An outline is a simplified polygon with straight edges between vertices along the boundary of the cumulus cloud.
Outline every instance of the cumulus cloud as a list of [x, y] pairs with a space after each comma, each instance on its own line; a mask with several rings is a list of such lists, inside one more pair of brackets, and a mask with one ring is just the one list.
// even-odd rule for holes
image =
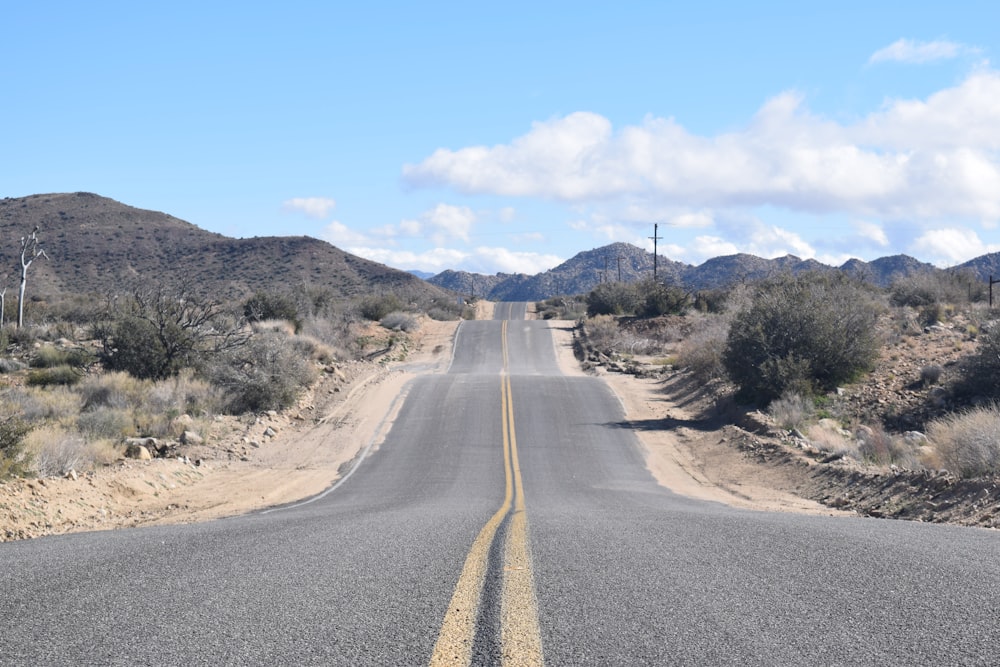
[[348, 252], [384, 264], [406, 270], [413, 269], [437, 273], [447, 269], [463, 269], [480, 273], [493, 274], [498, 272], [535, 274], [550, 269], [563, 261], [559, 256], [530, 252], [520, 252], [501, 247], [477, 247], [471, 250], [464, 250], [452, 248], [435, 248], [421, 252], [380, 247], [359, 246], [347, 248]]
[[363, 233], [355, 231], [338, 221], [333, 221], [323, 229], [320, 235], [322, 239], [338, 247], [343, 248], [346, 246], [357, 244], [367, 244], [371, 243], [371, 239]]
[[859, 237], [869, 243], [873, 243], [881, 247], [885, 247], [889, 246], [889, 240], [887, 235], [882, 227], [875, 223], [867, 221], [858, 220], [850, 223]]
[[283, 210], [303, 213], [309, 217], [319, 219], [326, 218], [331, 211], [335, 208], [335, 200], [329, 198], [317, 197], [310, 197], [306, 198], [293, 198], [285, 201], [282, 205]]
[[941, 267], [947, 267], [956, 265], [985, 254], [1000, 251], [1000, 244], [988, 244], [983, 242], [975, 231], [965, 228], [951, 227], [926, 231], [915, 240], [910, 247], [911, 252], [924, 259]]
[[[419, 186], [448, 186], [464, 193], [546, 198], [584, 205], [635, 202], [647, 207], [670, 206], [701, 212], [768, 206], [813, 214], [843, 213], [860, 218], [939, 220], [959, 218], [987, 221], [1000, 219], [1000, 122], [1000, 73], [981, 69], [954, 86], [921, 100], [893, 100], [856, 122], [842, 123], [811, 114], [799, 93], [785, 92], [767, 101], [741, 130], [711, 136], [698, 136], [670, 118], [646, 117], [640, 124], [614, 129], [609, 120], [595, 113], [580, 112], [533, 124], [528, 132], [505, 145], [440, 149], [418, 164], [404, 165], [403, 177]], [[690, 218], [694, 222], [711, 217], [704, 214]]]
[[970, 49], [961, 44], [945, 40], [923, 42], [907, 39], [900, 39], [890, 45], [875, 52], [869, 59], [869, 64], [875, 64], [883, 62], [894, 62], [919, 64], [958, 57]]

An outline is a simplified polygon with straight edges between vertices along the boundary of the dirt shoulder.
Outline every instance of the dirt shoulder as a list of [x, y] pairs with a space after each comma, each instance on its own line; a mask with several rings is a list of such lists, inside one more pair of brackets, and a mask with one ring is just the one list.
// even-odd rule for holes
[[0, 484], [0, 541], [63, 533], [171, 523], [187, 523], [240, 514], [305, 498], [323, 491], [339, 477], [341, 468], [369, 444], [377, 444], [391, 425], [406, 384], [418, 373], [441, 372], [447, 368], [457, 323], [426, 320], [412, 338], [405, 360], [388, 363], [350, 362], [327, 368], [322, 378], [292, 411], [239, 418], [218, 418], [200, 446], [187, 448], [180, 457], [142, 461], [125, 459], [114, 465], [70, 478], [19, 479]]

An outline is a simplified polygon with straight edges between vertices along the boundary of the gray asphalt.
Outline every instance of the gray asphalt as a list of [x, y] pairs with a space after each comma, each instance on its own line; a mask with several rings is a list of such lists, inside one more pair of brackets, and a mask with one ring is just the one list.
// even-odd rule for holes
[[[544, 654], [549, 665], [663, 664], [806, 665], [889, 665], [1000, 664], [1000, 534], [992, 531], [870, 519], [815, 517], [741, 511], [678, 497], [656, 485], [644, 465], [639, 445], [618, 401], [598, 379], [560, 376], [545, 323], [524, 321], [524, 304], [502, 304], [496, 315], [509, 319], [509, 368]], [[343, 485], [316, 502], [286, 510], [195, 525], [73, 535], [0, 545], [0, 665], [77, 664], [154, 665], [249, 664], [410, 665], [427, 663], [469, 546], [503, 499], [500, 322], [465, 322], [460, 328], [449, 373], [416, 379], [386, 440]]]

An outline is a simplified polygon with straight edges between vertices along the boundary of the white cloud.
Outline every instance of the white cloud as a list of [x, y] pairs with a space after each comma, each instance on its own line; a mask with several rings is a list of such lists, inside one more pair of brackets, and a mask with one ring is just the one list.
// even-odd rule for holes
[[318, 219], [324, 219], [335, 207], [335, 200], [329, 198], [317, 197], [311, 197], [307, 198], [295, 198], [287, 200], [282, 204], [282, 209], [288, 211], [301, 212], [310, 217]]
[[487, 274], [502, 273], [520, 273], [535, 274], [549, 269], [561, 263], [562, 259], [555, 255], [514, 251], [501, 247], [477, 247], [470, 251], [441, 247], [419, 252], [370, 246], [349, 247], [347, 251], [367, 259], [405, 270], [415, 269], [437, 273], [447, 269], [462, 269]]
[[469, 207], [460, 207], [441, 203], [423, 215], [422, 219], [431, 227], [438, 230], [437, 238], [460, 239], [468, 242], [471, 228], [476, 219], [475, 213]]
[[967, 46], [946, 40], [940, 40], [925, 42], [906, 39], [899, 39], [894, 43], [875, 52], [869, 59], [869, 64], [874, 64], [882, 62], [895, 62], [920, 64], [938, 60], [954, 58], [969, 50]]
[[477, 247], [475, 251], [477, 266], [488, 267], [480, 270], [481, 272], [493, 274], [497, 272], [534, 274], [545, 271], [561, 263], [562, 259], [555, 255], [530, 252], [519, 252], [500, 247]]
[[338, 221], [333, 221], [323, 229], [320, 235], [322, 239], [342, 249], [346, 246], [357, 244], [367, 244], [372, 242], [368, 236], [360, 232], [355, 231]]
[[875, 223], [867, 221], [857, 220], [851, 223], [857, 235], [864, 240], [882, 247], [887, 247], [889, 244], [889, 240], [885, 232], [881, 226]]
[[1000, 88], [1000, 73], [987, 69], [976, 71], [959, 84], [922, 99], [892, 101], [854, 123], [840, 123], [811, 114], [800, 95], [789, 91], [767, 101], [743, 129], [713, 136], [694, 135], [672, 119], [648, 117], [640, 124], [614, 130], [607, 119], [595, 113], [579, 112], [533, 125], [529, 132], [503, 145], [438, 150], [421, 163], [404, 166], [403, 177], [415, 185], [446, 185], [463, 192], [554, 199], [580, 204], [620, 205], [635, 212], [673, 206], [702, 214], [689, 214], [692, 224], [708, 221], [712, 211], [767, 206], [815, 214], [838, 212], [861, 218], [928, 221], [962, 219], [985, 221], [1000, 220]]
[[953, 227], [926, 231], [914, 241], [910, 247], [912, 252], [923, 259], [942, 267], [947, 267], [956, 265], [985, 254], [1000, 251], [1000, 244], [988, 244], [983, 242], [975, 231], [969, 229]]
[[688, 262], [695, 264], [700, 264], [707, 260], [715, 257], [732, 255], [740, 253], [739, 248], [734, 244], [719, 237], [713, 236], [698, 236], [694, 240], [683, 255]]

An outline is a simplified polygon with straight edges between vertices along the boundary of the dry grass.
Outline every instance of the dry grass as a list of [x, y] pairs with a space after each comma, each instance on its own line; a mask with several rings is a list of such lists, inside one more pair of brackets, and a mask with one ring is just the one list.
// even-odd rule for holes
[[995, 474], [1000, 470], [1000, 406], [994, 404], [989, 406], [973, 409], [963, 413], [952, 414], [932, 422], [928, 425], [927, 434], [936, 451], [938, 458], [945, 468], [962, 477], [974, 477]]

